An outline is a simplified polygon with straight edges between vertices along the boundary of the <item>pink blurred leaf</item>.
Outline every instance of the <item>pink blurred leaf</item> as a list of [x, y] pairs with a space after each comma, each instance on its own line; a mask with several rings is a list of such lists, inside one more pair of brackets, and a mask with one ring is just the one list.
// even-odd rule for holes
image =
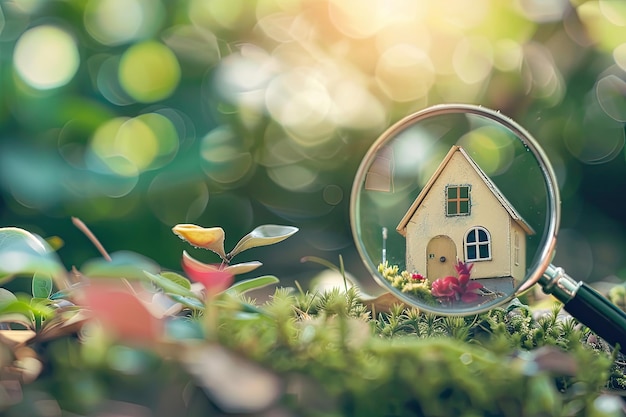
[[195, 281], [203, 284], [206, 289], [208, 295], [214, 295], [225, 291], [234, 281], [234, 276], [230, 272], [215, 266], [203, 263], [190, 256], [186, 251], [183, 251], [182, 266], [189, 278]]
[[148, 309], [144, 303], [119, 282], [93, 280], [91, 284], [83, 288], [78, 300], [91, 312], [92, 319], [100, 322], [106, 330], [122, 341], [142, 344], [151, 343], [159, 339], [163, 333], [163, 322], [157, 319]]

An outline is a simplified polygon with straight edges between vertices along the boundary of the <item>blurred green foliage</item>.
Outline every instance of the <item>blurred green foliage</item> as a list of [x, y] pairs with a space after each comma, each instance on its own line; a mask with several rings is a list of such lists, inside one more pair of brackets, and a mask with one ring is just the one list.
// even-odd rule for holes
[[22, 227], [45, 236], [58, 235], [68, 243], [60, 254], [67, 262], [79, 264], [96, 254], [69, 222], [70, 215], [85, 220], [109, 250], [132, 249], [158, 260], [165, 267], [178, 268], [181, 243], [169, 230], [174, 224], [187, 222], [210, 226], [218, 224], [228, 231], [227, 246], [256, 225], [266, 223], [291, 224], [302, 229], [287, 248], [264, 264], [273, 273], [292, 276], [307, 270], [296, 260], [307, 254], [335, 260], [338, 252], [345, 257], [348, 270], [359, 274], [360, 263], [353, 248], [347, 209], [353, 175], [365, 150], [386, 127], [406, 114], [435, 103], [470, 102], [501, 110], [527, 128], [542, 144], [556, 167], [563, 198], [563, 223], [556, 262], [578, 278], [592, 281], [626, 274], [623, 193], [625, 187], [624, 126], [626, 119], [626, 5], [614, 0], [581, 1], [410, 0], [2, 0], [0, 8], [0, 224]]
[[[172, 337], [146, 346], [111, 342], [108, 329], [96, 326], [73, 337], [62, 337], [9, 352], [6, 345], [0, 345], [6, 375], [11, 368], [25, 378], [35, 371], [37, 380], [20, 382], [7, 380], [0, 387], [0, 409], [8, 416], [114, 415], [133, 416], [263, 416], [272, 415], [293, 416], [584, 416], [605, 417], [622, 416], [623, 401], [619, 396], [624, 385], [624, 367], [596, 337], [570, 317], [561, 317], [558, 309], [534, 315], [529, 308], [518, 303], [474, 317], [444, 317], [426, 314], [397, 305], [373, 319], [354, 288], [347, 291], [297, 292], [282, 287], [255, 312], [244, 313], [234, 306], [242, 301], [239, 297], [225, 297], [215, 310], [220, 324], [215, 335], [206, 330], [207, 318], [171, 317], [166, 321]], [[24, 357], [41, 366], [32, 371]]]

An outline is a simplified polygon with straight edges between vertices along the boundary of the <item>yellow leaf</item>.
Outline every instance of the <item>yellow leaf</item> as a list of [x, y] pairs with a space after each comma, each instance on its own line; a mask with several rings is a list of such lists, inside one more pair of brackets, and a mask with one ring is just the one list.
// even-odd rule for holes
[[172, 231], [182, 239], [194, 246], [210, 250], [225, 258], [224, 243], [224, 230], [220, 227], [205, 228], [194, 224], [179, 224], [173, 227]]

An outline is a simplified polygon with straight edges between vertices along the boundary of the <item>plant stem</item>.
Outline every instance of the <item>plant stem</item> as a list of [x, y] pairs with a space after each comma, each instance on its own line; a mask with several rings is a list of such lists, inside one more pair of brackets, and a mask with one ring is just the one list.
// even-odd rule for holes
[[72, 217], [72, 222], [79, 230], [83, 232], [86, 236], [107, 261], [111, 261], [112, 260], [110, 256], [106, 250], [97, 238], [85, 224], [80, 219], [76, 217]]

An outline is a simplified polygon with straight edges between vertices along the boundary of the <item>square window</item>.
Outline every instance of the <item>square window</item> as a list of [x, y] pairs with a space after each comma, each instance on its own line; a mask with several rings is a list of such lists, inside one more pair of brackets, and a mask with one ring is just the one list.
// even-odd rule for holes
[[466, 215], [470, 214], [470, 185], [448, 185], [446, 188], [446, 216]]

